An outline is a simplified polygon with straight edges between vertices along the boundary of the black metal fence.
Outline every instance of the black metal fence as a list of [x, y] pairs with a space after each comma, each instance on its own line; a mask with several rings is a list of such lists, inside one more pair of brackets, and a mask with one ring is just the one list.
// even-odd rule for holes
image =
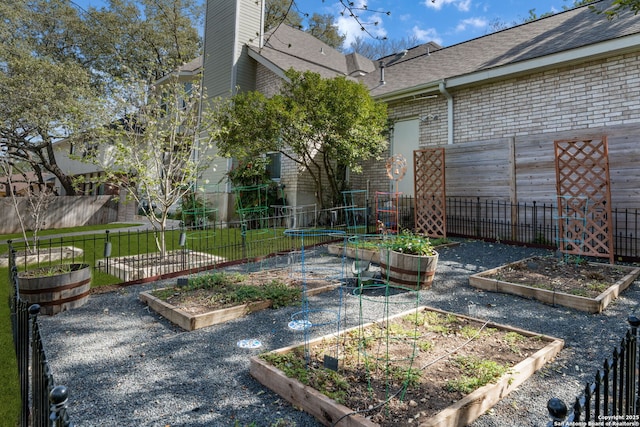
[[547, 426], [552, 427], [565, 427], [581, 425], [590, 426], [640, 426], [640, 381], [638, 377], [639, 357], [638, 359], [637, 336], [640, 319], [631, 315], [628, 320], [630, 328], [618, 347], [614, 349], [611, 358], [605, 359], [602, 370], [597, 371], [593, 382], [587, 383], [583, 392], [577, 396], [570, 411], [564, 402], [557, 398], [550, 399], [547, 406], [551, 420]]
[[[229, 264], [253, 261], [273, 255], [285, 253], [300, 248], [296, 238], [283, 234], [289, 226], [320, 227], [330, 230], [346, 230], [343, 214], [336, 210], [340, 214], [331, 216], [330, 212], [296, 211], [294, 216], [290, 213], [224, 224], [211, 222], [191, 227], [178, 226], [169, 228], [162, 234], [150, 229], [120, 231], [116, 230], [80, 235], [69, 234], [62, 237], [40, 238], [37, 245], [28, 246], [24, 241], [9, 241], [9, 248], [18, 253], [16, 264], [19, 270], [35, 269], [55, 264], [88, 264], [93, 266], [93, 272], [104, 273], [118, 278], [121, 283], [137, 283], [218, 268]], [[311, 242], [304, 242], [307, 246], [329, 242], [331, 236], [318, 236]], [[157, 242], [164, 237], [164, 253], [160, 253]], [[366, 227], [358, 232], [368, 232]]]
[[37, 318], [40, 308], [37, 304], [30, 305], [20, 297], [17, 277], [18, 273], [15, 263], [15, 252], [11, 251], [9, 258], [9, 277], [12, 288], [12, 293], [10, 298], [11, 318], [14, 343], [17, 360], [21, 399], [20, 427], [64, 427], [71, 426], [66, 410], [67, 406], [68, 392], [66, 387], [55, 385], [45, 353], [40, 333], [39, 323]]
[[[556, 248], [558, 235], [557, 216], [557, 206], [550, 203], [524, 203], [514, 204], [505, 201], [476, 198], [461, 198], [447, 197], [446, 202], [446, 224], [447, 236], [468, 238], [500, 242], [509, 244], [539, 247]], [[640, 240], [639, 235], [640, 209], [620, 209], [612, 208], [614, 251], [617, 261], [640, 261]], [[414, 229], [414, 201], [412, 197], [400, 196], [398, 206], [400, 224], [401, 228]], [[370, 202], [369, 215], [373, 216], [374, 205]]]
[[[314, 227], [344, 230], [347, 234], [376, 233], [376, 212], [372, 201], [368, 199], [366, 209], [341, 207], [320, 211], [312, 205], [305, 207], [279, 207], [268, 217], [228, 223], [210, 222], [196, 226], [171, 228], [164, 233], [166, 253], [159, 259], [156, 241], [160, 236], [152, 230], [132, 231], [107, 231], [103, 233], [47, 239], [41, 238], [30, 256], [18, 257], [19, 269], [34, 268], [39, 263], [47, 264], [55, 262], [91, 264], [96, 271], [115, 276], [123, 283], [137, 282], [175, 275], [179, 272], [195, 272], [219, 267], [226, 264], [254, 260], [272, 254], [284, 253], [296, 249], [295, 239], [286, 236], [283, 231], [288, 228]], [[557, 239], [556, 206], [549, 204], [526, 203], [516, 204], [495, 200], [447, 198], [447, 236], [497, 241], [510, 244], [555, 248]], [[638, 234], [640, 211], [636, 209], [613, 209], [614, 247], [616, 259], [620, 261], [640, 261]], [[414, 229], [414, 199], [402, 196], [398, 200], [398, 217], [400, 228]], [[26, 249], [24, 242], [11, 242], [11, 246], [21, 253]]]

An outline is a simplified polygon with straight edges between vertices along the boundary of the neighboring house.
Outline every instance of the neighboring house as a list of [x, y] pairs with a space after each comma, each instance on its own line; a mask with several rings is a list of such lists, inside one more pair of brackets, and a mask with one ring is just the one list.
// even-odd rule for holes
[[[283, 80], [285, 70], [293, 68], [299, 71], [312, 71], [328, 78], [338, 76], [361, 76], [376, 70], [372, 61], [357, 54], [344, 55], [305, 32], [283, 25], [262, 34], [263, 10], [261, 3], [253, 0], [239, 0], [233, 1], [211, 0], [207, 2], [207, 15], [205, 31], [203, 80], [209, 97], [228, 96], [238, 91], [258, 90], [270, 96], [278, 91]], [[298, 206], [315, 203], [313, 182], [304, 171], [300, 171], [295, 163], [274, 153], [264, 153], [271, 157], [271, 177], [283, 185], [288, 205]], [[214, 183], [225, 181], [225, 175], [232, 165], [232, 159], [220, 159], [204, 179]], [[233, 209], [232, 188], [226, 186], [216, 204], [222, 218], [229, 218]]]
[[[88, 143], [74, 144], [68, 138], [55, 143], [54, 147], [58, 166], [66, 173], [79, 182], [78, 195], [83, 195], [100, 196], [104, 195], [113, 196], [119, 196], [120, 192], [117, 186], [106, 184], [102, 182], [103, 172], [99, 165], [82, 160], [89, 155], [95, 156], [97, 152], [97, 157], [101, 159], [110, 155], [108, 146], [101, 146], [96, 143]], [[64, 190], [56, 179], [56, 189], [59, 195], [64, 196]]]

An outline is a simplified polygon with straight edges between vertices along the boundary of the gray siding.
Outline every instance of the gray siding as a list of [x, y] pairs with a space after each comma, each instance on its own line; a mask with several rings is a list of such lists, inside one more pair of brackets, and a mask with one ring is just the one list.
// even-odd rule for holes
[[258, 45], [261, 19], [261, 4], [253, 0], [209, 0], [207, 4], [204, 56], [204, 84], [210, 97], [223, 96], [230, 96], [238, 85], [243, 90], [253, 90], [255, 86], [255, 62], [242, 53], [246, 44]]

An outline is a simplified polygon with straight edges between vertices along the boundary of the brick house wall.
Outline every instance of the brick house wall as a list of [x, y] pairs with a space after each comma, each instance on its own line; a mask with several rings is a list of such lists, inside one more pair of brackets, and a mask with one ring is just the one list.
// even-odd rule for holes
[[601, 126], [613, 126], [640, 121], [640, 59], [638, 53], [634, 53], [538, 73], [454, 92], [454, 142], [461, 143], [494, 138], [585, 129]]
[[[459, 148], [459, 144], [471, 144], [476, 151], [478, 145], [486, 144], [494, 149], [496, 141], [503, 141], [503, 155], [494, 159], [494, 164], [509, 163], [507, 141], [512, 141], [517, 151], [529, 150], [532, 143], [536, 143], [547, 168], [545, 199], [553, 202], [555, 171], [550, 169], [554, 140], [590, 136], [609, 135], [609, 151], [611, 159], [621, 158], [621, 151], [628, 151], [628, 144], [623, 145], [622, 138], [640, 140], [640, 53], [630, 53], [511, 78], [461, 89], [449, 88], [454, 104], [454, 147]], [[439, 118], [420, 121], [420, 147], [441, 146], [454, 148], [447, 145], [447, 99], [441, 94], [434, 94], [423, 100], [410, 99], [389, 104], [388, 110], [390, 121], [429, 116]], [[382, 162], [366, 162], [364, 176], [352, 177], [352, 188], [368, 188], [372, 191], [387, 191], [389, 181]], [[509, 198], [503, 187], [491, 189], [491, 182], [486, 182], [484, 187], [476, 188], [476, 182], [467, 181], [469, 197], [492, 194], [497, 198]], [[542, 199], [524, 192], [535, 190], [519, 185], [517, 200]], [[458, 196], [464, 193], [464, 188], [451, 186], [447, 177], [448, 194], [453, 189]], [[451, 155], [463, 156], [463, 150], [446, 150]], [[486, 175], [495, 174], [494, 170], [487, 168]], [[637, 204], [625, 196], [626, 204]], [[407, 159], [412, 168], [413, 162]]]

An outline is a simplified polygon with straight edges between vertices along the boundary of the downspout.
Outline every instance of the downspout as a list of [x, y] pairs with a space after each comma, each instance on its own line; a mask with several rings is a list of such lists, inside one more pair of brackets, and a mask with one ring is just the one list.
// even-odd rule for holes
[[445, 82], [441, 81], [439, 84], [439, 88], [440, 92], [446, 97], [447, 101], [447, 144], [452, 146], [454, 139], [454, 133], [453, 111], [454, 113], [453, 104], [453, 98], [451, 94], [446, 90]]

